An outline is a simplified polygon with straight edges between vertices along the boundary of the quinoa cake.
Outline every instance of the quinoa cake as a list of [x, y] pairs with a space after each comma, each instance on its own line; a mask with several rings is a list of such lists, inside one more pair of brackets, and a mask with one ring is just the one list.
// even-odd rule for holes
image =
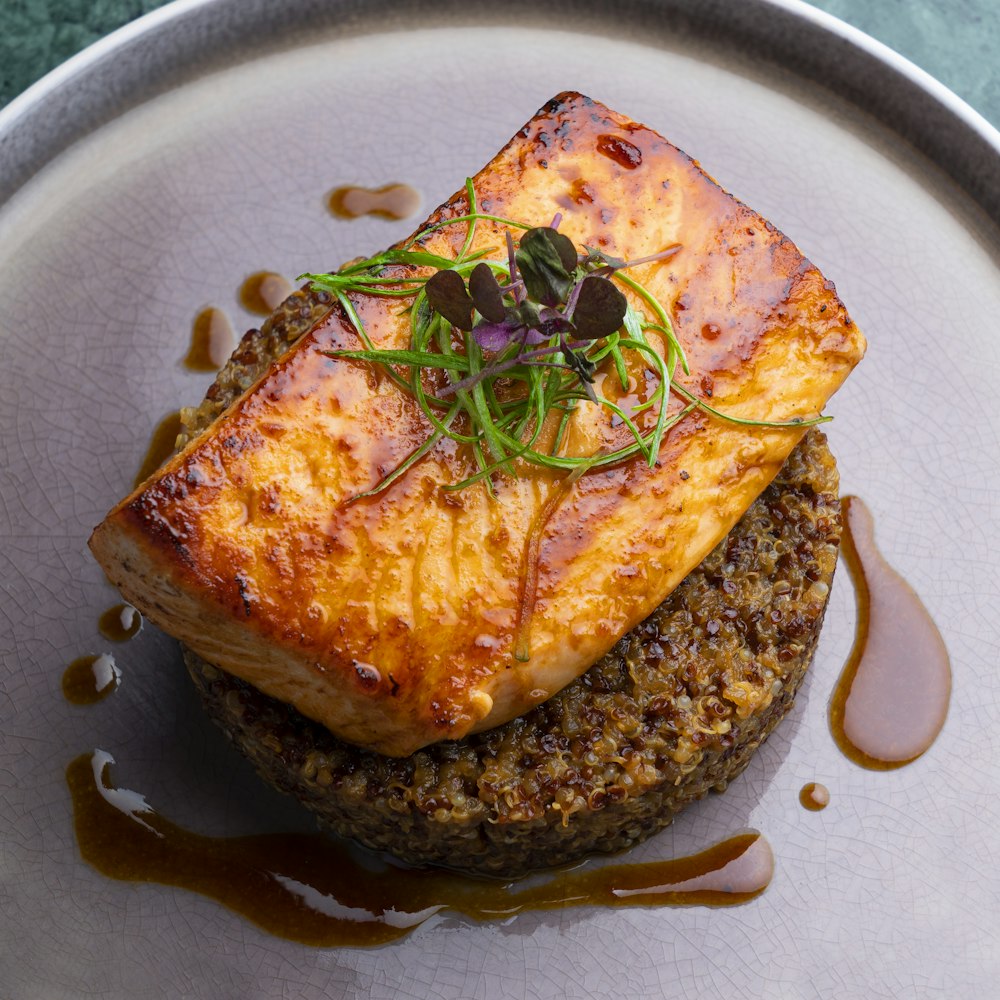
[[[405, 241], [355, 271], [323, 276], [338, 301], [159, 471], [113, 509], [91, 537], [91, 550], [128, 601], [198, 654], [366, 750], [403, 757], [432, 742], [459, 739], [523, 715], [577, 678], [650, 614], [723, 537], [766, 486], [862, 355], [865, 343], [829, 281], [772, 225], [718, 186], [694, 161], [653, 131], [577, 93], [552, 100], [481, 170]], [[522, 352], [508, 371], [518, 391], [476, 381], [498, 326], [505, 349]], [[434, 352], [410, 350], [432, 364], [407, 381], [397, 360], [379, 365], [371, 355], [407, 349], [419, 330], [436, 339]], [[475, 302], [482, 321], [474, 332], [465, 278], [475, 264], [496, 293]], [[452, 397], [465, 407], [452, 429], [444, 421]], [[455, 283], [469, 305], [447, 316]], [[469, 378], [436, 377], [444, 367], [464, 364]], [[550, 360], [543, 362], [525, 346], [540, 343]], [[540, 442], [529, 462], [527, 439]]]
[[[746, 767], [753, 753], [788, 711], [815, 649], [836, 564], [840, 530], [837, 472], [822, 432], [813, 429], [793, 452], [775, 479], [713, 551], [652, 614], [571, 685], [526, 714], [490, 731], [432, 745], [405, 757], [388, 757], [350, 745], [293, 709], [185, 649], [185, 662], [211, 717], [270, 784], [300, 800], [330, 829], [415, 864], [438, 864], [473, 872], [508, 876], [634, 845], [669, 824], [676, 813], [711, 790], [721, 790]], [[199, 433], [331, 305], [327, 293], [299, 291], [258, 330], [249, 331], [199, 407], [182, 413], [186, 436]]]

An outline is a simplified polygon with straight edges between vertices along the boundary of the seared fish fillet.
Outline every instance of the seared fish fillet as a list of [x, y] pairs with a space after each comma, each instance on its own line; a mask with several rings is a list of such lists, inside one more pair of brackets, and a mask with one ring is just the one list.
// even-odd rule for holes
[[[551, 471], [524, 464], [517, 477], [499, 477], [494, 500], [481, 483], [455, 493], [439, 489], [475, 472], [474, 458], [454, 443], [442, 442], [391, 487], [371, 498], [346, 502], [375, 485], [425, 440], [431, 430], [417, 403], [374, 365], [329, 357], [323, 352], [359, 347], [358, 336], [342, 309], [322, 320], [208, 429], [115, 508], [93, 534], [90, 547], [110, 578], [142, 613], [208, 660], [300, 710], [348, 741], [392, 756], [497, 725], [527, 710], [573, 680], [654, 609], [729, 530], [776, 473], [804, 431], [736, 425], [695, 410], [666, 434], [654, 469], [641, 457], [587, 473], [568, 487]], [[680, 243], [674, 257], [629, 271], [670, 309], [692, 369], [681, 381], [692, 392], [733, 416], [774, 421], [815, 417], [863, 355], [865, 343], [829, 282], [780, 232], [715, 184], [697, 164], [654, 132], [576, 93], [556, 97], [473, 179], [482, 211], [541, 226], [562, 212], [561, 233], [620, 258], [637, 259]], [[378, 347], [406, 348], [410, 329], [397, 301], [356, 294], [351, 300]], [[563, 450], [582, 455], [625, 443], [629, 432], [588, 403], [575, 416]], [[462, 224], [436, 230], [422, 245], [435, 253], [455, 257], [467, 234]], [[620, 406], [639, 404], [650, 389], [644, 366], [637, 359]], [[503, 226], [479, 223], [475, 248], [503, 248]], [[464, 190], [436, 211], [428, 223], [463, 215], [468, 208]], [[515, 645], [527, 635], [530, 659], [516, 660]]]

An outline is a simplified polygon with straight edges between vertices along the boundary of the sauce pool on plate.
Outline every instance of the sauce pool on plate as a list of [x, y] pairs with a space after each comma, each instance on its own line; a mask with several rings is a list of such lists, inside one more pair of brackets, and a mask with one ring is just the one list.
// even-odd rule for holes
[[119, 603], [106, 610], [100, 617], [98, 621], [98, 628], [102, 636], [110, 641], [119, 642], [124, 642], [134, 637], [140, 631], [143, 622], [141, 614], [129, 604]]
[[809, 811], [821, 811], [829, 804], [830, 796], [829, 790], [822, 784], [814, 782], [809, 782], [801, 789], [799, 797], [800, 804]]
[[768, 842], [756, 831], [739, 834], [696, 854], [666, 861], [578, 868], [520, 882], [473, 878], [441, 870], [404, 868], [390, 863], [376, 869], [361, 865], [346, 843], [312, 833], [260, 834], [225, 838], [204, 836], [188, 831], [157, 814], [139, 793], [116, 787], [109, 776], [112, 755], [100, 750], [77, 757], [67, 768], [78, 844], [83, 858], [104, 875], [121, 880], [175, 885], [212, 898], [276, 935], [314, 946], [364, 946], [384, 943], [407, 934], [433, 915], [446, 910], [480, 920], [505, 919], [521, 912], [582, 906], [685, 905], [729, 906], [749, 901], [764, 891], [773, 876], [774, 858]]
[[343, 186], [335, 189], [328, 195], [328, 208], [333, 215], [342, 218], [352, 219], [368, 215], [395, 220], [401, 220], [413, 215], [420, 208], [421, 200], [419, 192], [411, 186], [404, 184], [390, 184], [375, 189], [358, 186]]
[[829, 713], [830, 728], [838, 746], [847, 757], [859, 765], [877, 771], [901, 767], [923, 754], [931, 745], [944, 724], [950, 698], [951, 674], [949, 657], [940, 634], [922, 602], [906, 581], [888, 564], [875, 545], [873, 516], [857, 496], [843, 499], [844, 531], [842, 553], [856, 592], [857, 618], [855, 642], [832, 696]]
[[62, 676], [62, 689], [64, 697], [74, 705], [91, 705], [103, 699], [118, 687], [120, 679], [120, 672], [111, 654], [104, 653], [97, 655], [89, 655], [78, 657], [69, 664]]
[[134, 485], [138, 486], [162, 465], [174, 452], [176, 440], [181, 431], [181, 419], [179, 409], [165, 415], [153, 430], [148, 447], [134, 481]]
[[277, 309], [293, 290], [293, 284], [282, 275], [272, 271], [258, 271], [246, 278], [239, 290], [239, 299], [241, 304], [247, 311], [261, 315], [267, 316]]
[[195, 372], [215, 372], [223, 367], [233, 350], [235, 339], [232, 325], [223, 311], [214, 307], [208, 307], [198, 313], [193, 323], [189, 348], [183, 362], [185, 369]]

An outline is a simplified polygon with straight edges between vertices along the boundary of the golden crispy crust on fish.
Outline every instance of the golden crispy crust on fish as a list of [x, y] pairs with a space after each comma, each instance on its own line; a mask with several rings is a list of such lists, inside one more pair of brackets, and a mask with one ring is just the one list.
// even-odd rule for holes
[[[393, 755], [500, 724], [564, 687], [649, 614], [726, 533], [772, 479], [803, 430], [747, 428], [694, 412], [668, 432], [652, 470], [641, 457], [589, 473], [565, 490], [550, 471], [529, 465], [497, 483], [495, 501], [481, 484], [453, 494], [439, 489], [476, 471], [470, 454], [444, 441], [392, 486], [374, 497], [346, 502], [377, 483], [426, 439], [430, 428], [415, 401], [371, 365], [327, 357], [328, 350], [356, 346], [359, 338], [339, 308], [307, 334], [210, 428], [111, 512], [90, 541], [96, 557], [129, 601], [203, 657], [292, 705], [352, 743]], [[630, 272], [668, 306], [692, 366], [687, 389], [734, 416], [771, 420], [815, 417], [863, 354], [864, 342], [829, 282], [769, 223], [724, 192], [690, 159], [655, 133], [579, 95], [564, 94], [546, 106], [474, 180], [482, 210], [542, 226], [561, 211], [561, 233], [631, 260], [681, 243], [675, 257]], [[357, 295], [351, 299], [378, 347], [406, 347], [409, 330], [394, 301]], [[581, 455], [626, 442], [628, 431], [588, 404], [574, 418], [566, 448]], [[435, 252], [454, 257], [466, 235], [461, 224], [436, 231], [423, 244]], [[480, 222], [474, 247], [503, 247], [504, 227]], [[458, 216], [467, 210], [464, 191], [436, 211], [430, 222]], [[530, 661], [513, 658], [518, 628], [530, 635]], [[636, 366], [631, 393], [641, 401], [647, 376]]]

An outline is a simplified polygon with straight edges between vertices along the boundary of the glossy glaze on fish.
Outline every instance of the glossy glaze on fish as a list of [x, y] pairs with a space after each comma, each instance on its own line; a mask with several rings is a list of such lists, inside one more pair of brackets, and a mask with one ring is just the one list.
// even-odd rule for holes
[[[504, 722], [565, 686], [651, 612], [728, 530], [770, 481], [804, 432], [741, 426], [695, 411], [668, 432], [652, 470], [641, 457], [586, 474], [568, 488], [551, 471], [527, 465], [495, 482], [495, 500], [481, 483], [456, 493], [440, 489], [476, 471], [471, 454], [444, 441], [384, 493], [354, 502], [424, 442], [430, 429], [416, 401], [371, 364], [330, 358], [324, 351], [358, 347], [358, 334], [338, 308], [311, 330], [210, 428], [113, 510], [92, 537], [92, 550], [128, 601], [204, 657], [314, 718], [348, 741], [395, 756]], [[830, 284], [775, 227], [718, 187], [691, 159], [653, 132], [576, 93], [556, 97], [473, 179], [482, 210], [541, 226], [562, 212], [561, 233], [618, 257], [636, 259], [680, 243], [677, 255], [630, 271], [670, 309], [691, 365], [687, 389], [733, 416], [767, 420], [815, 417], [861, 357], [865, 343]], [[589, 404], [580, 407], [563, 450], [586, 455], [628, 441], [628, 430]], [[377, 347], [406, 347], [410, 328], [397, 302], [358, 294], [351, 299]], [[436, 230], [423, 244], [438, 254], [457, 255], [467, 231], [458, 225]], [[651, 377], [637, 360], [622, 405], [643, 401]], [[504, 227], [480, 222], [474, 246], [503, 248]], [[463, 191], [431, 215], [431, 222], [462, 215], [468, 207]], [[527, 637], [531, 658], [522, 663], [513, 655], [519, 637]]]

